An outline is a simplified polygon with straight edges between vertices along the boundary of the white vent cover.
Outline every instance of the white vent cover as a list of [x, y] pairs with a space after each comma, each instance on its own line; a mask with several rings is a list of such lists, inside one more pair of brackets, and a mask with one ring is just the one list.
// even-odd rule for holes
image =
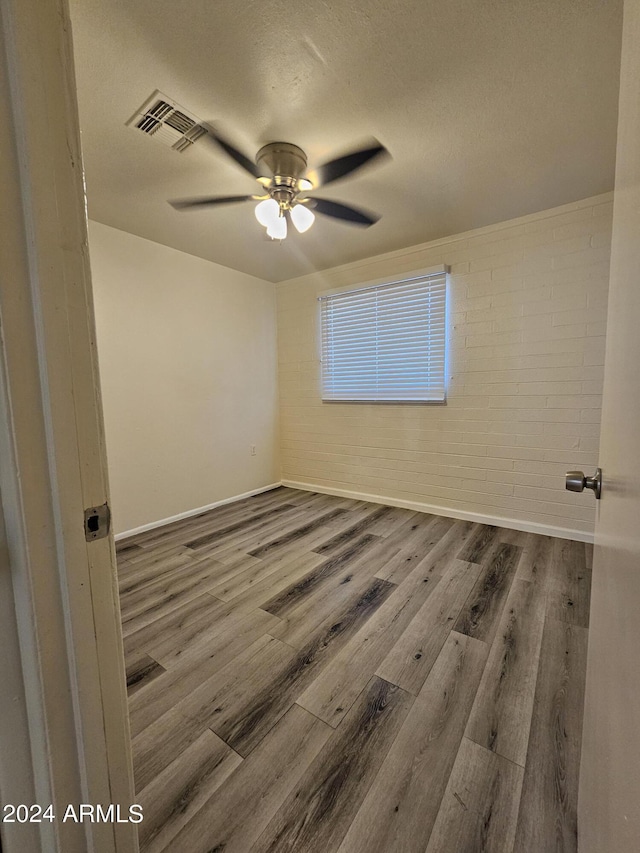
[[132, 126], [153, 137], [165, 145], [181, 153], [188, 149], [200, 136], [207, 133], [200, 120], [192, 114], [157, 90], [151, 96], [126, 123], [127, 126]]

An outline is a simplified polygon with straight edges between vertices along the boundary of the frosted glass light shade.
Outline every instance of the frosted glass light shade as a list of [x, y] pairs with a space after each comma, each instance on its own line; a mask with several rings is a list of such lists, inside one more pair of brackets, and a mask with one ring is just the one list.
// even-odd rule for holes
[[287, 234], [287, 222], [285, 217], [281, 216], [267, 227], [267, 235], [273, 239], [281, 240], [286, 238]]
[[303, 233], [309, 229], [315, 220], [315, 214], [308, 208], [301, 204], [297, 204], [292, 209], [290, 214], [294, 225], [298, 232]]
[[270, 198], [259, 203], [255, 209], [255, 215], [259, 223], [267, 228], [278, 220], [280, 211], [278, 203], [275, 199]]

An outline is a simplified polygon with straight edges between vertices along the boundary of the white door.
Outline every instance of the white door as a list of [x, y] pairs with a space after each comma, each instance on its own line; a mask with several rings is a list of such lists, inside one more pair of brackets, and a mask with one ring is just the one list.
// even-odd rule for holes
[[625, 4], [611, 270], [602, 426], [599, 463], [603, 471], [603, 489], [596, 527], [585, 714], [579, 800], [579, 853], [638, 853], [640, 849], [640, 1], [626, 0]]
[[137, 849], [136, 826], [128, 823], [62, 822], [66, 805], [120, 805], [125, 819], [133, 795], [122, 645], [112, 537], [86, 541], [83, 509], [106, 503], [108, 490], [87, 246], [84, 190], [69, 17], [66, 0], [2, 0], [0, 7], [0, 357], [0, 673], [0, 794], [4, 805], [52, 806], [51, 818], [32, 824], [1, 823], [0, 836], [3, 853], [49, 851], [53, 853], [132, 853]]

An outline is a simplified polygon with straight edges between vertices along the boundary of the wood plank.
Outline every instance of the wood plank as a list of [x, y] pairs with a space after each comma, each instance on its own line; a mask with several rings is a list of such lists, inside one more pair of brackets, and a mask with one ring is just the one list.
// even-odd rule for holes
[[277, 593], [287, 587], [295, 580], [301, 578], [324, 561], [322, 556], [310, 551], [293, 551], [285, 554], [276, 553], [262, 562], [272, 567], [273, 571], [267, 572], [257, 572], [250, 577], [251, 583], [241, 592], [229, 602], [232, 607], [246, 611], [259, 607]]
[[[379, 540], [375, 539], [372, 547], [358, 555], [337, 573], [320, 583], [293, 608], [280, 615], [279, 625], [274, 629], [273, 634], [295, 648], [300, 649], [304, 647], [315, 630], [328, 619], [336, 620], [336, 614], [342, 611], [349, 601], [355, 601], [358, 596], [366, 593], [366, 589], [374, 582], [374, 573], [376, 568], [385, 557], [385, 549], [379, 548]], [[389, 584], [389, 591], [394, 586]]]
[[197, 554], [209, 554], [224, 563], [230, 565], [238, 561], [239, 555], [248, 556], [251, 550], [271, 540], [275, 536], [296, 529], [306, 521], [312, 520], [315, 516], [315, 512], [296, 506], [290, 506], [286, 514], [281, 514], [276, 517], [264, 519], [253, 527], [240, 526], [233, 532], [198, 547]]
[[374, 536], [366, 534], [354, 540], [343, 542], [340, 549], [336, 549], [331, 557], [323, 562], [302, 578], [295, 582], [261, 605], [261, 609], [281, 618], [300, 604], [309, 596], [326, 586], [329, 580], [340, 573], [364, 553], [370, 553], [379, 540]]
[[525, 764], [545, 617], [546, 596], [536, 584], [515, 579], [509, 593], [466, 731], [466, 736], [480, 745], [522, 766]]
[[461, 853], [466, 850], [478, 853], [510, 853], [513, 849], [523, 775], [522, 768], [468, 740], [464, 737], [434, 826], [426, 853]]
[[531, 534], [522, 534], [522, 542], [523, 552], [516, 573], [517, 579], [536, 584], [546, 590], [551, 580], [554, 543], [556, 541], [554, 537]]
[[167, 669], [179, 666], [183, 667], [206, 659], [210, 661], [217, 660], [221, 668], [232, 660], [261, 636], [268, 633], [280, 623], [279, 619], [261, 610], [256, 609], [246, 612], [233, 610], [217, 619], [211, 620], [199, 620], [191, 624], [181, 632], [165, 640], [160, 640], [149, 646], [150, 654]]
[[377, 775], [340, 848], [340, 853], [390, 853], [394, 851], [424, 851], [428, 841], [450, 775], [487, 656], [488, 650], [484, 643], [462, 635], [451, 633]]
[[217, 584], [210, 589], [211, 594], [222, 600], [230, 601], [239, 597], [268, 578], [278, 574], [283, 567], [288, 565], [292, 561], [303, 562], [313, 570], [324, 559], [313, 552], [302, 551], [292, 545], [287, 552], [277, 551], [270, 554], [263, 559], [257, 560], [255, 564], [246, 569], [230, 572], [228, 577], [223, 583]]
[[495, 545], [496, 541], [499, 537], [502, 528], [484, 524], [479, 526], [475, 533], [467, 542], [457, 555], [458, 559], [468, 562], [475, 562], [479, 563], [483, 562]]
[[147, 591], [147, 595], [136, 595], [135, 599], [123, 602], [121, 614], [122, 618], [123, 634], [127, 636], [170, 612], [190, 600], [197, 597], [217, 584], [216, 573], [219, 568], [215, 565], [197, 565], [185, 572], [186, 578], [178, 578], [170, 582], [164, 583], [153, 590], [153, 594]]
[[577, 853], [577, 803], [586, 663], [587, 629], [565, 622], [547, 618], [544, 630], [531, 726], [514, 853], [529, 853], [533, 851], [557, 851], [563, 853]]
[[[129, 701], [130, 732], [135, 736], [172, 708], [180, 709], [180, 704], [185, 698], [193, 695], [196, 690], [219, 671], [228, 671], [229, 661], [226, 654], [223, 667], [219, 658], [207, 658], [195, 664], [188, 662], [187, 665], [174, 667], [137, 692]], [[232, 661], [238, 660], [238, 667], [247, 666], [247, 662], [266, 644], [274, 641], [268, 635], [264, 635], [238, 654], [233, 657]], [[289, 650], [292, 655], [294, 650]]]
[[143, 652], [158, 640], [168, 639], [178, 634], [190, 623], [205, 620], [211, 621], [218, 618], [220, 614], [229, 612], [231, 608], [228, 604], [214, 598], [205, 592], [195, 598], [187, 601], [170, 612], [124, 637], [125, 657], [128, 661], [131, 656]]
[[443, 518], [436, 518], [429, 526], [426, 539], [422, 540], [411, 547], [401, 547], [396, 556], [389, 560], [383, 569], [376, 571], [376, 575], [396, 584], [401, 583], [412, 572], [416, 565], [421, 564], [426, 568], [426, 560], [428, 560], [428, 571], [432, 574], [439, 575], [443, 574], [443, 567], [450, 562], [454, 548], [459, 548], [475, 530], [478, 525], [465, 521], [455, 521]]
[[252, 849], [252, 853], [317, 853], [321, 851], [331, 853], [338, 847], [378, 771], [412, 704], [412, 698], [395, 686], [374, 677], [341, 726], [335, 732], [268, 825]]
[[326, 743], [332, 731], [328, 726], [295, 704], [267, 735], [254, 751], [237, 769], [207, 803], [172, 841], [171, 853], [247, 853], [285, 799]]
[[310, 535], [315, 533], [322, 528], [328, 523], [337, 519], [343, 519], [347, 512], [347, 510], [339, 508], [330, 510], [330, 511], [311, 520], [282, 536], [277, 537], [255, 549], [250, 551], [251, 556], [257, 557], [262, 559], [274, 551], [292, 544], [302, 544]]
[[478, 578], [478, 565], [457, 560], [450, 564], [450, 568], [383, 661], [376, 671], [377, 675], [401, 687], [413, 695], [418, 694], [431, 670], [462, 608]]
[[427, 564], [425, 572], [422, 566], [417, 566], [409, 577], [391, 594], [387, 600], [354, 637], [298, 699], [298, 703], [331, 725], [338, 725], [403, 632], [427, 599], [434, 591], [441, 580], [438, 576], [430, 575]]
[[481, 566], [481, 573], [470, 595], [455, 624], [455, 630], [484, 641], [490, 645], [493, 641], [504, 604], [514, 577], [522, 550], [517, 546], [498, 542], [494, 548], [489, 552]]
[[139, 545], [142, 549], [163, 547], [170, 543], [184, 543], [185, 539], [194, 537], [201, 533], [214, 530], [229, 523], [231, 520], [250, 519], [255, 513], [288, 501], [289, 494], [276, 495], [276, 490], [264, 493], [217, 507], [194, 516], [171, 523], [127, 538], [126, 542], [132, 542]]
[[135, 786], [137, 792], [142, 791], [156, 777], [192, 743], [197, 739], [204, 729], [178, 713], [172, 708], [161, 716], [132, 739], [132, 745]]
[[115, 543], [116, 553], [118, 560], [125, 559], [141, 550], [139, 545], [126, 539]]
[[317, 545], [313, 550], [325, 556], [332, 556], [343, 551], [344, 547], [348, 545], [365, 533], [370, 533], [369, 529], [376, 521], [381, 520], [390, 514], [389, 508], [372, 505], [369, 513], [355, 523], [329, 538], [321, 544]]
[[393, 533], [410, 519], [417, 515], [416, 511], [398, 507], [388, 507], [389, 512], [383, 517], [376, 520], [369, 530], [372, 534], [386, 537]]
[[142, 805], [144, 818], [138, 829], [141, 853], [160, 853], [171, 848], [172, 840], [243, 760], [212, 732], [207, 729], [178, 756], [144, 789], [137, 794], [137, 802]]
[[194, 562], [193, 553], [180, 545], [180, 550], [157, 556], [152, 554], [153, 558], [140, 564], [130, 564], [126, 574], [119, 574], [119, 592], [121, 596], [131, 593], [147, 585], [152, 585], [163, 579], [170, 578], [178, 568], [193, 566]]
[[553, 572], [550, 584], [549, 597], [549, 617], [583, 627], [588, 628], [591, 587], [591, 570], [587, 567], [584, 543], [567, 540], [555, 539], [553, 551]]
[[145, 653], [141, 652], [127, 662], [126, 671], [126, 679], [128, 696], [132, 695], [165, 671], [161, 664]]
[[237, 674], [238, 667], [234, 665], [234, 675], [227, 680], [211, 679], [178, 707], [181, 713], [206, 723], [241, 755], [246, 756], [293, 703], [297, 697], [314, 678], [318, 672], [357, 631], [383, 602], [394, 587], [383, 581], [375, 578], [360, 596], [349, 602], [316, 630], [302, 649], [293, 655], [289, 646], [279, 643], [274, 655], [274, 645], [266, 645], [246, 666], [251, 670]]
[[218, 542], [234, 533], [240, 531], [244, 534], [266, 525], [270, 525], [276, 520], [282, 517], [286, 517], [293, 513], [298, 514], [298, 510], [286, 504], [281, 504], [253, 514], [251, 518], [234, 521], [218, 529], [189, 540], [184, 543], [187, 547], [196, 550], [201, 547], [210, 545], [214, 542]]

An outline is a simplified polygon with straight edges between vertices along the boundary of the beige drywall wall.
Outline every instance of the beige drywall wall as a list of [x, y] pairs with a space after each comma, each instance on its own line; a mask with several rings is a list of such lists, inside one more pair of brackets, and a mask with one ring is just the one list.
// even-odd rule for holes
[[[117, 533], [193, 510], [279, 481], [275, 301], [273, 284], [92, 221], [89, 237], [114, 526]], [[250, 445], [256, 445], [256, 456], [250, 456]]]
[[[277, 287], [282, 481], [375, 496], [383, 500], [439, 507], [444, 513], [471, 513], [512, 522], [512, 526], [582, 536], [593, 532], [595, 502], [590, 492], [580, 495], [564, 491], [564, 472], [578, 467], [593, 474], [597, 462], [613, 196], [609, 194], [493, 226], [281, 283]], [[451, 265], [449, 330], [448, 399], [446, 406], [327, 404], [321, 403], [318, 293], [336, 287], [360, 283], [441, 264]]]

